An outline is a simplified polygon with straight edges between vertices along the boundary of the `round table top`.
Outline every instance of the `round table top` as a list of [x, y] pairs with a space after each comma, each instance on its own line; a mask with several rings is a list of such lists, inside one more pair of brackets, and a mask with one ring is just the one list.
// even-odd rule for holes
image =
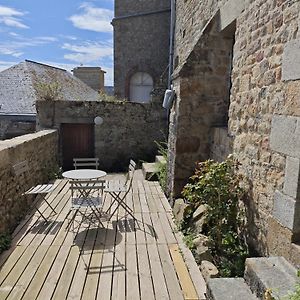
[[78, 170], [73, 170], [67, 171], [63, 173], [62, 174], [63, 177], [69, 179], [79, 180], [83, 180], [96, 179], [104, 176], [108, 174], [104, 171], [93, 169], [76, 169]]

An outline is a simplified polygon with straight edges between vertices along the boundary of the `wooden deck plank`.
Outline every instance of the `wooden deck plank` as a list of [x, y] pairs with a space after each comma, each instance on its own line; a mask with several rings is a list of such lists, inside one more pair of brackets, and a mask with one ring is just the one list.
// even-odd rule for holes
[[86, 230], [86, 238], [80, 254], [78, 263], [75, 272], [74, 270], [74, 275], [71, 286], [67, 297], [70, 299], [80, 299], [83, 291], [86, 278], [89, 268], [91, 256], [96, 236], [97, 232], [96, 230]]
[[126, 270], [127, 268], [126, 277], [126, 299], [140, 299], [139, 282], [138, 276], [137, 261], [136, 245], [134, 244], [126, 244]]
[[[181, 282], [182, 277], [189, 277], [200, 299], [204, 299], [205, 283], [191, 254], [182, 241], [182, 237], [172, 219], [172, 211], [169, 204], [157, 182], [149, 182], [143, 181], [138, 170], [134, 178], [132, 191], [127, 195], [125, 202], [133, 209], [137, 222], [120, 207], [110, 221], [103, 215], [104, 228], [100, 228], [95, 224], [81, 221], [81, 216], [76, 217], [78, 224], [76, 228], [77, 235], [73, 246], [73, 232], [67, 227], [68, 223], [69, 202], [70, 196], [69, 187], [65, 180], [58, 181], [55, 193], [47, 195], [58, 214], [50, 217], [48, 223], [42, 224], [38, 214], [34, 210], [20, 225], [14, 235], [13, 247], [0, 257], [0, 299], [30, 299], [34, 300], [73, 299], [129, 300], [133, 299], [152, 300], [170, 299], [181, 300], [190, 295], [182, 293], [181, 286], [187, 286]], [[181, 249], [181, 267], [185, 269], [185, 275], [180, 277], [178, 273], [178, 253], [172, 248], [172, 257], [170, 247], [174, 246]], [[108, 208], [112, 200], [111, 195], [107, 195], [103, 205], [104, 211]], [[41, 202], [40, 208], [46, 213], [50, 212], [46, 204]], [[117, 174], [106, 176], [115, 180], [124, 176]], [[83, 254], [79, 251], [83, 247]]]
[[148, 252], [150, 265], [155, 294], [155, 299], [159, 300], [166, 299], [170, 299], [169, 296], [163, 273], [163, 271], [158, 252], [156, 244], [152, 244], [148, 245]]
[[7, 298], [9, 300], [14, 300], [21, 299], [31, 281], [35, 275], [35, 274], [43, 259], [49, 247], [45, 246], [41, 246], [39, 247], [38, 247], [31, 260], [20, 277], [17, 281], [14, 287], [11, 291], [11, 292]]
[[74, 272], [76, 268], [78, 259], [80, 255], [80, 251], [78, 247], [71, 247], [71, 249], [63, 270], [60, 277], [51, 299], [56, 300], [67, 299], [67, 296], [70, 284], [71, 284]]
[[164, 229], [161, 224], [158, 213], [150, 213], [150, 217], [152, 221], [152, 225], [155, 231], [157, 236], [156, 241], [158, 243], [162, 243], [166, 244], [167, 243], [164, 231]]
[[121, 300], [125, 299], [126, 291], [126, 271], [127, 273], [126, 266], [126, 240], [127, 220], [126, 218], [122, 218], [125, 214], [125, 210], [123, 207], [119, 207], [117, 220], [116, 221], [117, 228], [116, 229], [119, 236], [119, 240], [116, 235], [116, 238], [114, 248], [114, 259], [113, 263], [114, 267], [114, 271], [112, 285], [111, 296], [111, 300]]
[[168, 246], [164, 244], [158, 244], [158, 249], [162, 265], [163, 271], [167, 285], [167, 287], [170, 297], [170, 299], [175, 300], [182, 300], [184, 299], [183, 295], [174, 267], [169, 251]]
[[54, 246], [50, 247], [46, 254], [33, 279], [27, 288], [27, 289], [22, 299], [27, 300], [29, 300], [36, 299], [42, 286], [43, 285], [49, 271], [55, 259], [60, 247], [58, 246]]
[[16, 283], [22, 274], [37, 250], [37, 246], [31, 246], [26, 248], [26, 249], [19, 260], [17, 262], [10, 271], [10, 273], [6, 276], [5, 280], [1, 282], [0, 297], [0, 299], [6, 299], [10, 292], [14, 287]]
[[114, 263], [114, 248], [117, 231], [117, 222], [115, 219], [108, 227], [106, 233], [105, 243], [104, 250], [102, 256], [101, 270], [100, 274], [98, 290], [97, 299], [110, 299], [111, 295], [111, 290], [113, 277]]
[[155, 299], [154, 290], [151, 273], [150, 268], [149, 260], [148, 256], [148, 252], [146, 244], [138, 243], [137, 246], [138, 266], [138, 270], [140, 285], [141, 299], [144, 300], [153, 300]]
[[174, 234], [174, 232], [170, 225], [170, 224], [166, 215], [166, 213], [163, 213], [159, 212], [158, 215], [158, 217], [160, 221], [161, 225], [163, 229], [163, 232], [165, 236], [166, 242], [169, 244], [176, 244], [177, 242], [176, 238]]
[[37, 298], [37, 299], [42, 300], [51, 299], [51, 297], [55, 289], [61, 273], [63, 269], [69, 254], [71, 247], [67, 246], [61, 246], [59, 250], [59, 252], [53, 264], [49, 273], [48, 273], [43, 285]]
[[189, 300], [197, 300], [199, 299], [193, 283], [185, 263], [180, 252], [178, 245], [169, 245], [169, 248], [171, 255], [179, 280], [183, 293], [184, 297], [184, 299]]
[[5, 264], [1, 267], [0, 272], [0, 286], [6, 277], [13, 268], [18, 261], [21, 257], [26, 248], [25, 246], [18, 246], [14, 248], [14, 250], [10, 256], [5, 260]]

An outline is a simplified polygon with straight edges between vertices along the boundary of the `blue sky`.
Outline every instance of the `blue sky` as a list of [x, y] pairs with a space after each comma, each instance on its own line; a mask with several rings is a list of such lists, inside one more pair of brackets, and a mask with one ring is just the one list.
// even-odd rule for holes
[[112, 27], [110, 23], [113, 17], [113, 0], [92, 0], [88, 1], [68, 0], [0, 0], [0, 71], [27, 59], [60, 67], [69, 70], [77, 66], [100, 66], [106, 72], [105, 85], [113, 85], [113, 42]]

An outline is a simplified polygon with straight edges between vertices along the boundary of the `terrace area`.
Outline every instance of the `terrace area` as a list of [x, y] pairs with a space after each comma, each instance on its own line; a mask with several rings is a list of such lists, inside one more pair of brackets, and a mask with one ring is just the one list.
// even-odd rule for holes
[[[133, 209], [136, 222], [121, 207], [109, 222], [103, 218], [103, 227], [97, 223], [83, 222], [78, 218], [77, 234], [73, 243], [73, 232], [67, 228], [71, 194], [67, 180], [57, 180], [55, 190], [46, 196], [58, 214], [53, 215], [45, 202], [40, 202], [40, 209], [47, 218], [47, 223], [42, 219], [37, 212], [31, 211], [19, 225], [13, 233], [13, 240], [11, 248], [0, 256], [0, 299], [104, 299], [144, 299], [173, 299], [204, 299], [205, 283], [190, 251], [183, 243], [182, 238], [173, 221], [172, 210], [158, 182], [143, 180], [142, 173], [139, 169], [135, 174], [132, 189], [126, 198], [126, 204]], [[103, 202], [103, 210], [109, 207], [112, 199], [108, 194]], [[123, 177], [123, 174], [108, 174], [105, 179], [109, 180]]]

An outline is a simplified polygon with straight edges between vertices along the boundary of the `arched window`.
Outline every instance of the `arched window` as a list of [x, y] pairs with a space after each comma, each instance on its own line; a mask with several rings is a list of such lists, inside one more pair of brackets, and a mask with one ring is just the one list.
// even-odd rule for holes
[[147, 73], [141, 72], [137, 72], [131, 77], [130, 82], [130, 101], [143, 103], [151, 101], [150, 100], [150, 94], [153, 88], [153, 80], [151, 76]]

